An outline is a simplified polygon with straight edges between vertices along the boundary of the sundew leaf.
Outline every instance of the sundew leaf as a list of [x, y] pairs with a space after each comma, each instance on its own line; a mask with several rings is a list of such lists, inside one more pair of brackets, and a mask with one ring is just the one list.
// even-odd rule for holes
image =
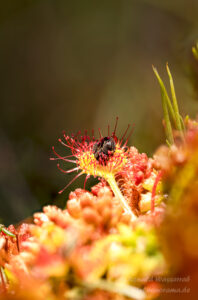
[[[149, 192], [145, 194], [142, 194], [141, 199], [139, 206], [140, 206], [140, 210], [143, 214], [144, 213], [150, 210], [151, 208], [151, 196], [152, 198], [151, 192]], [[156, 195], [155, 198], [155, 206], [159, 205], [163, 200], [164, 199], [163, 195]]]
[[182, 169], [177, 176], [176, 180], [171, 190], [170, 195], [170, 199], [174, 199], [175, 200], [171, 202], [175, 204], [174, 205], [176, 208], [181, 198], [188, 186], [190, 186], [190, 183], [193, 183], [193, 179], [194, 181], [196, 177], [197, 168], [198, 164], [198, 152], [196, 151], [189, 161]]

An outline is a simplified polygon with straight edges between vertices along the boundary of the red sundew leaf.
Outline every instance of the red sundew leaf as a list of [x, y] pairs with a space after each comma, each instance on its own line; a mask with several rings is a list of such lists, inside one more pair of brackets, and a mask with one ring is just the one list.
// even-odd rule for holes
[[21, 224], [17, 231], [18, 231], [17, 238], [18, 245], [19, 249], [19, 251], [23, 250], [23, 242], [29, 240], [27, 239], [31, 237], [30, 230], [30, 225], [28, 224], [22, 223], [24, 224]]
[[46, 277], [55, 275], [56, 276], [63, 276], [67, 270], [67, 265], [66, 261], [61, 255], [61, 254], [54, 253], [52, 254], [48, 252], [45, 248], [41, 248], [37, 258], [33, 267], [33, 273], [42, 278], [46, 278]]
[[88, 245], [88, 246], [79, 247], [72, 255], [70, 259], [71, 263], [74, 268], [77, 275], [82, 279], [90, 279], [94, 280], [100, 277], [104, 274], [107, 267], [107, 256], [104, 255], [107, 251], [107, 247], [103, 247], [100, 252], [98, 249]]
[[45, 248], [41, 248], [36, 261], [36, 266], [47, 266], [54, 263], [56, 261], [60, 261], [61, 256], [53, 253], [54, 254], [52, 254], [48, 252]]

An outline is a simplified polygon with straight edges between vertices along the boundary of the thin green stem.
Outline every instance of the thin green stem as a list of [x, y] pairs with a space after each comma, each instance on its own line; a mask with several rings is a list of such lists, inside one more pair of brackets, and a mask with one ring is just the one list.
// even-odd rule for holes
[[111, 188], [115, 195], [116, 196], [118, 197], [121, 203], [124, 210], [130, 215], [132, 220], [135, 220], [137, 218], [133, 212], [132, 211], [126, 200], [120, 190], [115, 179], [114, 175], [112, 174], [108, 174], [106, 177], [106, 179], [108, 182]]
[[0, 233], [2, 231], [7, 235], [12, 237], [16, 237], [17, 236], [5, 228], [4, 229], [4, 225], [0, 224]]
[[6, 286], [7, 280], [3, 267], [0, 267], [0, 278], [2, 287], [4, 292], [6, 292]]

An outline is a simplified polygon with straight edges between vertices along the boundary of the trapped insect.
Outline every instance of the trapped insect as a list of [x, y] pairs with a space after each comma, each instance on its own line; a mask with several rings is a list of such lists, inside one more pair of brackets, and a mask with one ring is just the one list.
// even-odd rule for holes
[[102, 164], [106, 164], [109, 159], [110, 155], [111, 157], [115, 151], [116, 147], [116, 143], [113, 137], [107, 137], [109, 136], [102, 138], [98, 141], [97, 140], [93, 146], [92, 150], [95, 158]]

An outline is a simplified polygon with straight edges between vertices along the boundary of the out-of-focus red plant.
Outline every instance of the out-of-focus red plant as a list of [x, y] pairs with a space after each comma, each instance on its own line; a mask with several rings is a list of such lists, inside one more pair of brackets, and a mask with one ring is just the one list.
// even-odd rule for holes
[[[172, 76], [167, 65], [172, 100], [170, 99], [163, 82], [154, 67], [154, 71], [160, 84], [164, 114], [164, 124], [167, 137], [167, 146], [163, 145], [159, 147], [152, 158], [148, 158], [146, 154], [138, 152], [136, 148], [127, 146], [128, 138], [124, 142], [129, 126], [120, 140], [116, 136], [117, 119], [114, 131], [103, 138], [100, 132], [100, 138], [90, 137], [85, 133], [82, 137], [80, 133], [70, 136], [64, 135], [64, 142], [59, 139], [62, 144], [71, 150], [72, 156], [61, 156], [53, 149], [56, 156], [51, 159], [75, 163], [76, 167], [65, 172], [58, 163], [58, 168], [64, 173], [80, 171], [72, 181], [81, 175], [86, 174], [86, 181], [90, 176], [99, 177], [101, 181], [89, 191], [79, 188], [70, 193], [65, 209], [61, 209], [55, 206], [47, 206], [43, 208], [43, 212], [34, 213], [33, 224], [23, 224], [15, 228], [12, 224], [7, 228], [0, 226], [0, 300], [11, 299], [54, 300], [58, 299], [79, 300], [124, 300], [129, 298], [139, 300], [161, 297], [167, 299], [167, 291], [168, 287], [175, 288], [175, 281], [166, 281], [166, 276], [177, 276], [173, 278], [191, 277], [191, 281], [188, 286], [193, 289], [196, 285], [198, 258], [198, 241], [197, 237], [198, 223], [197, 189], [198, 161], [198, 123], [187, 118], [183, 121], [179, 112]], [[179, 297], [185, 299], [186, 294], [178, 292], [170, 294], [168, 298]], [[196, 292], [191, 291], [191, 299], [196, 299]], [[182, 288], [182, 284], [178, 284], [178, 288]]]

